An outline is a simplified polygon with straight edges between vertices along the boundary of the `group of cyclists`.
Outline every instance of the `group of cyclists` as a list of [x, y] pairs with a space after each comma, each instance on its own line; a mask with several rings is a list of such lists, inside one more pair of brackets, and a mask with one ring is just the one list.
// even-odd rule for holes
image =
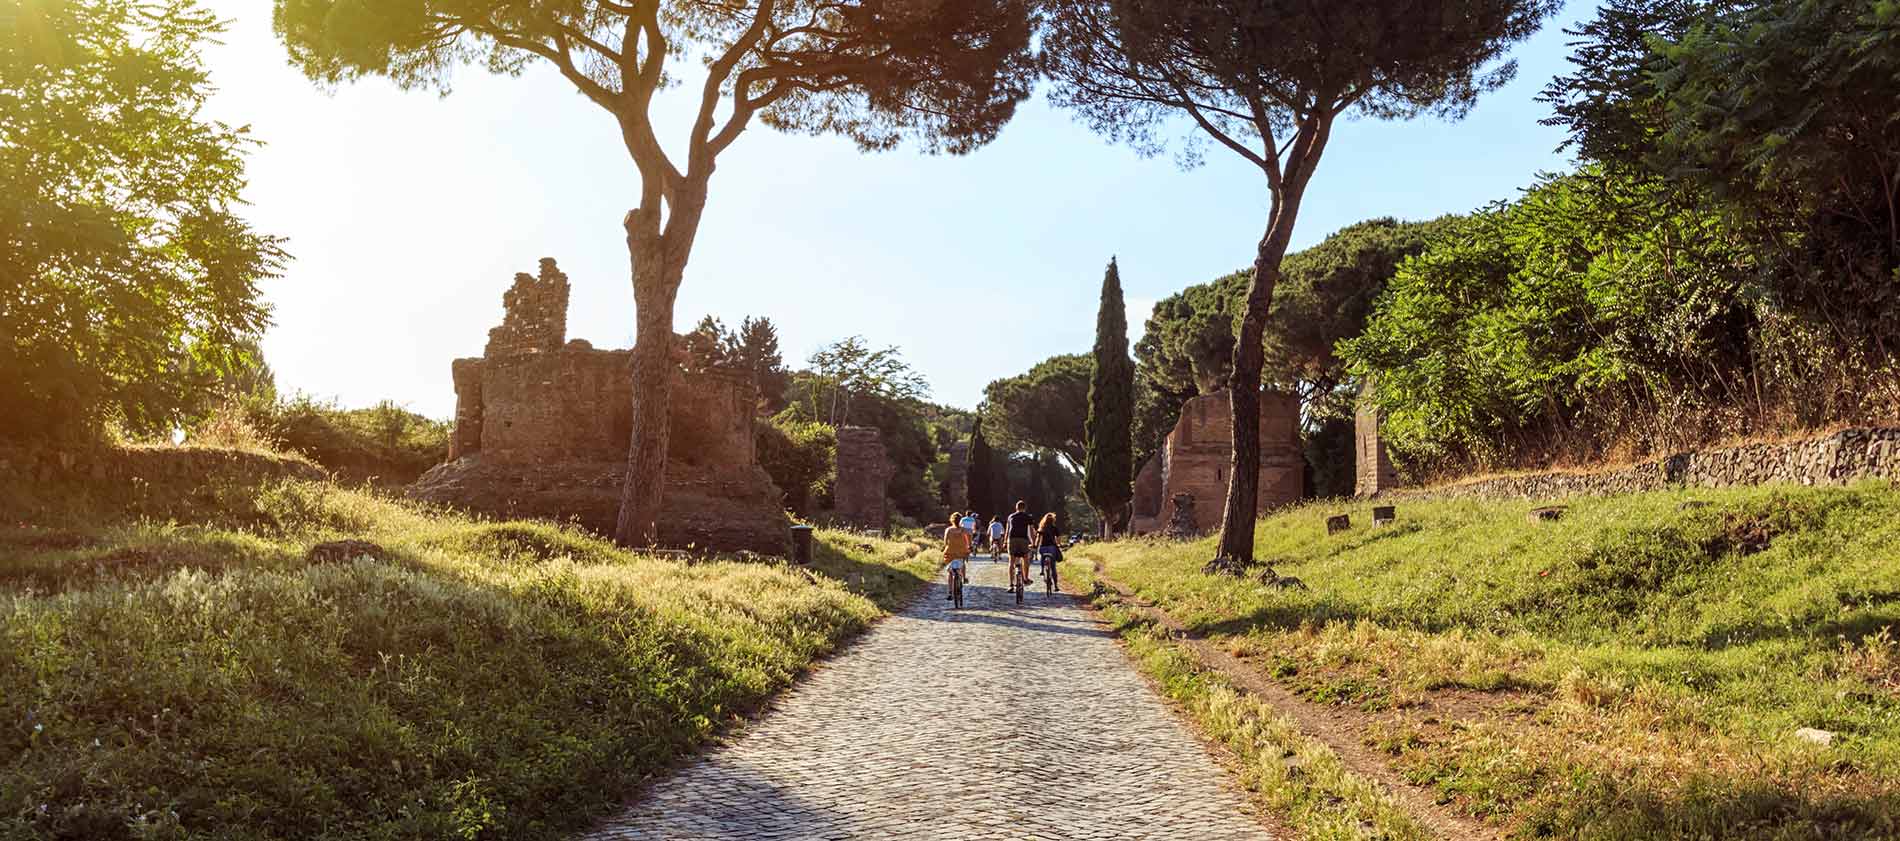
[[1029, 560], [1032, 552], [1039, 557], [1042, 579], [1048, 593], [1054, 593], [1057, 586], [1057, 565], [1061, 558], [1061, 533], [1055, 512], [1047, 513], [1038, 520], [1028, 512], [1026, 501], [1018, 501], [1009, 516], [991, 518], [986, 525], [976, 512], [954, 512], [944, 532], [944, 551], [950, 592], [947, 597], [957, 607], [962, 607], [962, 585], [967, 579], [967, 566], [977, 552], [987, 551], [993, 559], [1001, 559], [1006, 550], [1011, 576], [1010, 589], [1021, 604], [1029, 575]]

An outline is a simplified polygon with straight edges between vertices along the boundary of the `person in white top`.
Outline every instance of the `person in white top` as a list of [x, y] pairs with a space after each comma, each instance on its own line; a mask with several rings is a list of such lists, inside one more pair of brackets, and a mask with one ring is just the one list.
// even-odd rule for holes
[[991, 520], [989, 527], [989, 541], [991, 557], [995, 558], [1001, 556], [1006, 530], [1006, 526], [1003, 518], [997, 517]]

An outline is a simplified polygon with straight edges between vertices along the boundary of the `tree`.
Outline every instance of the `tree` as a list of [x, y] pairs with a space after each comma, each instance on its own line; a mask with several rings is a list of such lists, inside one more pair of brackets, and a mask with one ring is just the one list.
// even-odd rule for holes
[[776, 412], [783, 408], [790, 373], [784, 367], [777, 330], [769, 318], [747, 316], [736, 333], [729, 336], [726, 346], [727, 359], [734, 367], [751, 375], [760, 392], [762, 402], [768, 412]]
[[1386, 2], [1316, 3], [1299, 0], [1052, 0], [1044, 43], [1044, 65], [1056, 81], [1056, 101], [1079, 112], [1097, 131], [1151, 153], [1165, 146], [1164, 128], [1183, 115], [1208, 137], [1256, 166], [1265, 177], [1270, 207], [1265, 231], [1256, 248], [1241, 315], [1230, 393], [1233, 419], [1233, 454], [1219, 554], [1245, 562], [1252, 559], [1259, 461], [1258, 420], [1264, 333], [1274, 289], [1303, 199], [1337, 119], [1351, 112], [1386, 120], [1432, 113], [1456, 119], [1483, 93], [1504, 83], [1515, 73], [1515, 63], [1500, 60], [1510, 45], [1529, 36], [1560, 5], [1558, 0], [1390, 0]]
[[257, 233], [235, 213], [244, 183], [244, 154], [256, 144], [243, 129], [199, 118], [212, 89], [199, 50], [224, 28], [213, 15], [185, 0], [76, 0], [56, 3], [10, 3], [0, 14], [0, 407], [0, 437], [85, 436], [111, 421], [136, 434], [163, 434], [189, 422], [225, 381], [256, 365], [254, 340], [268, 324], [268, 307], [259, 299], [258, 282], [277, 275], [286, 257], [279, 238]]
[[[636, 305], [633, 424], [616, 539], [625, 545], [652, 543], [667, 459], [674, 305], [701, 220], [717, 159], [755, 119], [776, 130], [844, 134], [865, 150], [888, 149], [909, 138], [930, 151], [965, 153], [992, 139], [1029, 92], [1032, 74], [1028, 0], [904, 3], [887, 0], [570, 0], [274, 0], [274, 24], [294, 63], [315, 80], [330, 84], [381, 74], [406, 87], [446, 87], [454, 67], [478, 61], [494, 72], [519, 73], [530, 61], [547, 61], [588, 100], [613, 118], [640, 180], [638, 203], [623, 219]], [[691, 128], [667, 150], [651, 115], [654, 96], [703, 61], [704, 75]]]
[[1085, 457], [1085, 428], [1091, 361], [1082, 354], [1063, 354], [1044, 360], [1023, 374], [991, 382], [985, 389], [983, 415], [996, 443], [1010, 451], [1046, 450], [1055, 452], [1079, 468]]
[[967, 493], [971, 509], [984, 514], [1000, 513], [1004, 505], [1002, 498], [996, 494], [994, 477], [996, 473], [995, 454], [984, 437], [983, 424], [980, 419], [973, 429], [966, 470]]
[[1085, 487], [1087, 497], [1100, 515], [1104, 537], [1111, 537], [1133, 496], [1132, 424], [1135, 407], [1134, 367], [1129, 355], [1125, 307], [1116, 262], [1111, 258], [1103, 280], [1087, 406]]
[[854, 398], [871, 398], [902, 402], [919, 402], [929, 393], [928, 382], [904, 360], [899, 349], [894, 347], [872, 350], [862, 336], [852, 336], [817, 351], [807, 360], [814, 370], [798, 375], [809, 382], [804, 394], [811, 416], [836, 427], [850, 424]]

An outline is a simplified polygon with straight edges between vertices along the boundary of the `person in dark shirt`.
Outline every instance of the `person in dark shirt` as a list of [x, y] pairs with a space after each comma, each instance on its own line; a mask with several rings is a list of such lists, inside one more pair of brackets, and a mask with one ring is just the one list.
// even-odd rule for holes
[[1023, 580], [1027, 581], [1028, 565], [1034, 519], [1027, 511], [1026, 501], [1018, 501], [1015, 505], [1015, 510], [1009, 517], [1007, 522], [1008, 544], [1010, 562], [1019, 566]]
[[1056, 565], [1061, 559], [1060, 543], [1062, 534], [1054, 511], [1044, 515], [1037, 528], [1035, 541], [1040, 559], [1044, 577], [1050, 581], [1053, 588], [1056, 574]]

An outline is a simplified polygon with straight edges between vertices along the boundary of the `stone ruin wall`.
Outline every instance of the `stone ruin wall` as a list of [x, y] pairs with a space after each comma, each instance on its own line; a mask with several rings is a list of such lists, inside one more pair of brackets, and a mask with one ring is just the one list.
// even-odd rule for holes
[[1396, 471], [1384, 446], [1380, 431], [1381, 418], [1371, 399], [1372, 384], [1368, 382], [1363, 388], [1355, 410], [1354, 425], [1355, 447], [1355, 496], [1371, 497], [1397, 489], [1400, 485]]
[[[519, 274], [505, 294], [503, 323], [490, 331], [485, 356], [451, 363], [457, 397], [456, 426], [451, 436], [451, 461], [425, 474], [411, 489], [412, 495], [492, 515], [571, 519], [592, 530], [610, 534], [614, 529], [633, 419], [632, 350], [597, 350], [585, 341], [564, 339], [569, 284], [552, 259], [543, 259], [538, 276]], [[783, 553], [788, 538], [781, 494], [758, 464], [753, 434], [756, 388], [744, 375], [675, 372], [670, 387], [669, 463], [659, 531], [662, 545]]]
[[1535, 499], [1624, 494], [1680, 487], [1731, 487], [1781, 483], [1804, 485], [1841, 485], [1860, 480], [1881, 479], [1900, 482], [1900, 428], [1853, 428], [1813, 438], [1792, 441], [1748, 444], [1684, 453], [1621, 468], [1583, 472], [1555, 471], [1507, 476], [1397, 492], [1397, 497], [1413, 499], [1438, 498]]
[[[1160, 452], [1137, 475], [1132, 530], [1140, 534], [1180, 527], [1191, 521], [1199, 534], [1218, 529], [1223, 512], [1232, 457], [1232, 419], [1227, 392], [1219, 391], [1189, 400]], [[1304, 457], [1299, 438], [1299, 402], [1296, 394], [1268, 392], [1261, 395], [1259, 434], [1261, 458], [1256, 509], [1261, 513], [1301, 500], [1304, 488]], [[1193, 499], [1192, 511], [1179, 510], [1176, 500], [1184, 493]]]
[[836, 474], [833, 493], [835, 515], [841, 524], [869, 531], [882, 531], [888, 524], [886, 491], [892, 469], [878, 429], [874, 427], [845, 426], [837, 429]]

